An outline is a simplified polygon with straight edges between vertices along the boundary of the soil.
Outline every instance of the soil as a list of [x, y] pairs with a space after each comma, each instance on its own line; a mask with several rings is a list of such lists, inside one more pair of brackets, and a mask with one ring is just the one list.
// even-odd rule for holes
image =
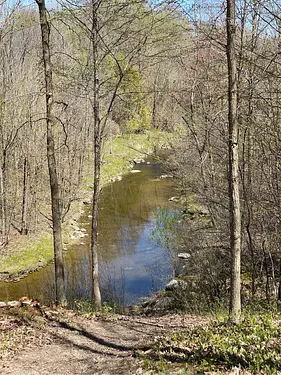
[[[14, 308], [0, 308], [0, 375], [10, 374], [17, 375], [72, 375], [85, 374], [89, 375], [96, 374], [104, 375], [137, 374], [158, 374], [145, 367], [141, 358], [135, 355], [137, 349], [146, 350], [149, 342], [153, 342], [156, 336], [164, 335], [196, 325], [206, 324], [209, 319], [185, 315], [168, 315], [160, 317], [129, 316], [108, 314], [89, 318], [69, 310], [61, 310], [26, 306]], [[181, 370], [175, 367], [164, 374], [179, 374]]]

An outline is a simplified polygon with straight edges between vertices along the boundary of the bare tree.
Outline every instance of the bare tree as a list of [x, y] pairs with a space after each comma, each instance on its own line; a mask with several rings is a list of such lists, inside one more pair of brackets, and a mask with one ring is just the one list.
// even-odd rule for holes
[[99, 284], [99, 280], [98, 265], [99, 267], [97, 248], [98, 224], [98, 211], [100, 188], [100, 177], [101, 155], [102, 140], [100, 110], [99, 78], [98, 65], [98, 38], [99, 26], [97, 14], [99, 5], [99, 1], [92, 0], [92, 38], [93, 60], [93, 104], [94, 118], [94, 187], [93, 196], [92, 219], [91, 247], [92, 263], [92, 272], [93, 294], [95, 305], [97, 309], [101, 309], [101, 296]]
[[241, 219], [240, 210], [239, 187], [239, 170], [238, 147], [238, 119], [237, 96], [237, 75], [236, 60], [235, 43], [236, 29], [235, 6], [235, 0], [227, 0], [227, 7], [226, 27], [227, 31], [227, 51], [228, 73], [228, 113], [229, 151], [229, 196], [230, 202], [229, 206], [230, 234], [230, 238], [231, 260], [232, 264], [231, 271], [231, 287], [230, 310], [230, 320], [234, 323], [238, 323], [241, 315], [241, 297], [240, 293], [241, 287], [240, 271], [241, 265]]
[[63, 306], [67, 304], [65, 291], [64, 276], [63, 250], [62, 245], [61, 212], [60, 201], [60, 193], [57, 172], [57, 167], [55, 155], [55, 142], [53, 128], [53, 122], [54, 120], [52, 112], [53, 102], [53, 94], [52, 69], [50, 51], [50, 25], [48, 21], [46, 8], [44, 0], [36, 0], [39, 10], [42, 41], [42, 46], [44, 66], [46, 111], [47, 137], [47, 154], [50, 184], [52, 207], [53, 238], [54, 244], [55, 272], [56, 298], [56, 303]]

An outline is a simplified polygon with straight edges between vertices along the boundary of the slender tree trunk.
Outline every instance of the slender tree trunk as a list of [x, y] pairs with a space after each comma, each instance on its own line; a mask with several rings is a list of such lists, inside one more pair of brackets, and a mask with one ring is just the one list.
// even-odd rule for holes
[[5, 186], [4, 179], [4, 172], [5, 174], [4, 168], [2, 165], [0, 168], [0, 195], [1, 215], [1, 245], [5, 245], [7, 241], [6, 234], [6, 198], [4, 186]]
[[234, 323], [239, 323], [241, 312], [241, 280], [240, 276], [241, 264], [241, 217], [240, 210], [239, 183], [238, 136], [238, 119], [237, 96], [237, 74], [235, 50], [235, 36], [236, 32], [235, 11], [235, 0], [227, 0], [227, 17], [226, 21], [227, 31], [227, 50], [228, 72], [228, 102], [229, 108], [228, 113], [229, 135], [229, 194], [230, 202], [229, 207], [230, 229], [231, 266], [231, 286], [230, 309], [230, 320]]
[[92, 260], [92, 280], [93, 300], [97, 309], [101, 309], [101, 295], [99, 285], [99, 266], [97, 248], [98, 213], [99, 198], [100, 190], [100, 175], [101, 153], [101, 128], [100, 109], [99, 86], [98, 61], [98, 20], [97, 15], [98, 5], [98, 1], [93, 0], [92, 3], [92, 38], [93, 58], [94, 90], [93, 99], [94, 121], [94, 188], [93, 197], [92, 220], [91, 248]]
[[28, 158], [26, 157], [24, 158], [23, 185], [22, 201], [21, 230], [21, 234], [26, 235], [28, 234], [27, 219], [27, 213], [28, 199], [28, 195], [29, 175], [29, 169]]
[[[256, 57], [255, 52], [257, 47], [258, 33], [258, 16], [257, 1], [253, 0], [252, 8], [250, 44], [246, 49], [242, 36], [245, 34], [247, 14], [247, 0], [244, 0], [243, 11], [243, 33], [241, 33], [240, 52], [239, 51], [240, 68], [238, 69], [240, 72], [240, 84], [242, 84], [243, 69], [243, 65], [245, 61], [245, 52], [246, 50], [248, 64], [247, 93], [247, 110], [244, 115], [246, 118], [244, 125], [242, 141], [240, 165], [241, 165], [241, 188], [243, 195], [243, 204], [242, 211], [244, 214], [243, 222], [246, 229], [247, 236], [246, 238], [248, 250], [251, 258], [251, 280], [252, 298], [254, 302], [256, 290], [256, 283], [258, 271], [256, 262], [257, 256], [255, 246], [255, 237], [253, 234], [254, 213], [253, 206], [252, 194], [253, 152], [253, 124], [255, 124], [254, 96], [255, 92], [255, 76], [257, 68], [255, 62]], [[241, 96], [241, 105], [246, 104], [244, 93], [244, 100]]]
[[156, 128], [157, 108], [158, 92], [158, 91], [158, 72], [154, 80], [154, 93], [153, 100], [152, 115], [151, 124], [151, 128], [154, 129]]
[[42, 44], [46, 93], [45, 97], [46, 101], [46, 112], [47, 134], [47, 155], [50, 183], [52, 210], [53, 232], [54, 248], [55, 270], [56, 299], [56, 303], [63, 306], [67, 304], [66, 299], [64, 279], [64, 271], [63, 252], [62, 241], [61, 218], [60, 195], [55, 154], [55, 146], [53, 130], [52, 108], [53, 104], [53, 91], [52, 72], [49, 41], [50, 27], [47, 18], [47, 14], [45, 4], [45, 0], [36, 0], [37, 4], [39, 8]]

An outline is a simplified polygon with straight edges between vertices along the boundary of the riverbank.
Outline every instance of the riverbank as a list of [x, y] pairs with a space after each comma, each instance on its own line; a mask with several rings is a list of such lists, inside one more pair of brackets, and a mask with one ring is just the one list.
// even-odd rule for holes
[[[27, 274], [45, 266], [53, 260], [53, 256], [52, 233], [46, 221], [44, 226], [42, 225], [39, 232], [32, 235], [24, 236], [20, 236], [10, 241], [9, 245], [0, 254], [0, 281], [16, 281]], [[165, 133], [155, 132], [146, 132], [148, 133], [130, 135], [116, 138], [110, 143], [105, 144], [103, 156], [101, 175], [102, 175], [102, 186], [117, 180], [122, 179], [122, 175], [126, 173], [136, 163], [155, 150], [164, 147], [168, 144], [169, 135]], [[85, 205], [91, 203], [93, 186], [92, 167], [93, 164], [90, 158], [85, 168], [83, 182], [79, 190], [63, 225], [63, 240], [64, 250], [67, 251], [70, 246], [75, 243], [84, 236], [83, 230], [79, 228], [77, 221], [85, 209]]]

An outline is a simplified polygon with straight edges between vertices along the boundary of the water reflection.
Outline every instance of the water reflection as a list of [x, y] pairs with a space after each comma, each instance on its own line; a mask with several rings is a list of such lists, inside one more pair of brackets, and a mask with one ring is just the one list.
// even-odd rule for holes
[[[151, 291], [161, 288], [163, 284], [169, 277], [171, 270], [169, 258], [161, 247], [152, 243], [150, 234], [156, 224], [153, 213], [156, 207], [162, 207], [171, 210], [175, 210], [175, 203], [168, 201], [173, 193], [172, 179], [160, 179], [161, 170], [157, 162], [149, 161], [135, 166], [142, 173], [128, 173], [123, 179], [104, 188], [101, 195], [99, 222], [98, 248], [100, 259], [100, 276], [102, 293], [108, 299], [127, 304], [137, 303], [140, 297], [148, 295]], [[83, 238], [67, 252], [65, 259], [66, 263], [66, 275], [67, 295], [70, 300], [81, 299], [88, 299], [91, 295], [91, 281], [89, 244], [90, 238], [90, 207], [87, 206], [78, 223], [79, 226], [85, 228], [87, 237]], [[28, 276], [17, 283], [0, 283], [0, 300], [18, 298], [25, 294], [46, 302], [54, 299], [54, 288], [53, 284], [54, 272], [53, 264]]]

